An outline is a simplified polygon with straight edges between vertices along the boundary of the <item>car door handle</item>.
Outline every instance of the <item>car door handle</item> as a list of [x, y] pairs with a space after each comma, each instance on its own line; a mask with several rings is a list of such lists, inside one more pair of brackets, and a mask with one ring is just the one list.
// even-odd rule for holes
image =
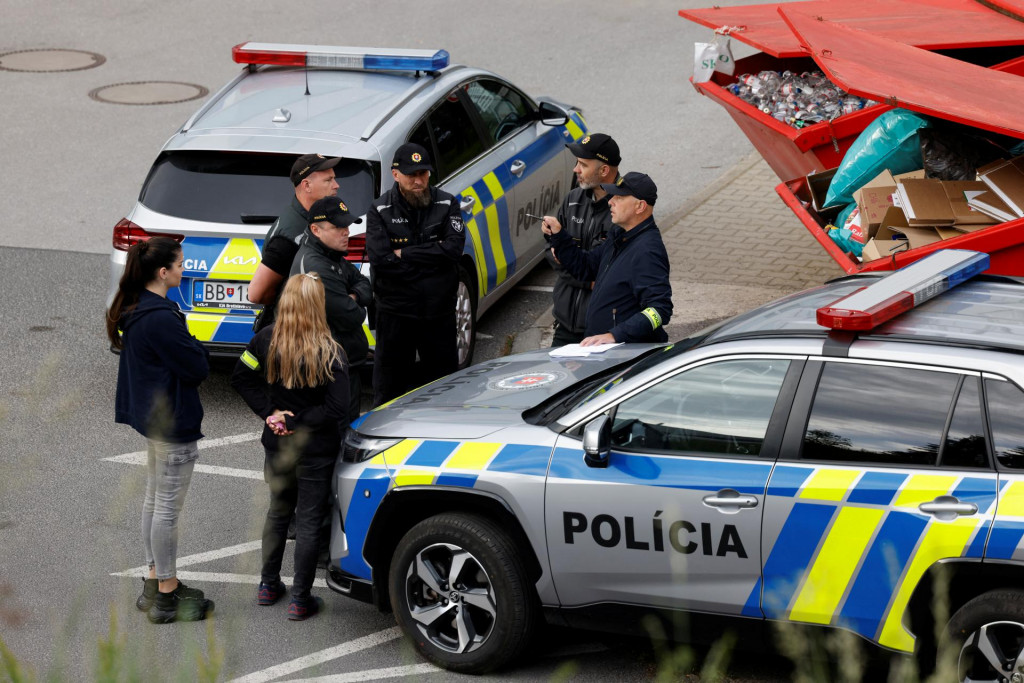
[[468, 212], [474, 204], [476, 200], [474, 196], [466, 196], [461, 199], [460, 204], [460, 210]]
[[526, 163], [520, 160], [517, 160], [511, 163], [510, 172], [515, 175], [519, 176], [523, 173], [526, 168]]
[[758, 500], [755, 496], [745, 495], [740, 495], [737, 491], [730, 489], [726, 489], [713, 494], [706, 496], [702, 499], [705, 505], [711, 507], [720, 508], [724, 512], [736, 512], [740, 509], [746, 509], [758, 506]]
[[918, 507], [920, 511], [934, 516], [938, 519], [944, 521], [950, 521], [961, 515], [972, 515], [978, 513], [978, 506], [974, 503], [968, 503], [960, 502], [955, 496], [940, 496], [929, 502], [921, 503]]

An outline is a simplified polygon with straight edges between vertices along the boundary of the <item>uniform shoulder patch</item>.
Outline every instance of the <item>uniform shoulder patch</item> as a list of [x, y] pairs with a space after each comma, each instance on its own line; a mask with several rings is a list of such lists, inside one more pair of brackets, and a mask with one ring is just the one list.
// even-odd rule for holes
[[459, 216], [453, 216], [450, 221], [452, 229], [459, 233], [463, 231], [464, 226], [463, 219]]

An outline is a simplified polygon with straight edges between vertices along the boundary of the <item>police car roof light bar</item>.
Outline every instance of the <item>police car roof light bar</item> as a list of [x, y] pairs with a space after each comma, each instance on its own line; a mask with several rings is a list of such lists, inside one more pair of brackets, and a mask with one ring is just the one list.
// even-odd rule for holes
[[409, 71], [437, 71], [449, 65], [450, 55], [444, 50], [395, 49], [246, 42], [232, 47], [232, 56], [234, 61], [241, 64], [287, 66]]
[[836, 330], [869, 330], [987, 270], [989, 266], [989, 254], [971, 251], [946, 249], [941, 250], [897, 271], [866, 287], [860, 289], [816, 311], [816, 320], [819, 325]]

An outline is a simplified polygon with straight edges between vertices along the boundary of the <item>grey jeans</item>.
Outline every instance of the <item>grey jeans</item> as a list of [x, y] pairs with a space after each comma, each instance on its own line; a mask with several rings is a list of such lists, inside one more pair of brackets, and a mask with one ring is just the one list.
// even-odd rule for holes
[[197, 442], [179, 443], [169, 443], [148, 439], [147, 482], [142, 514], [142, 530], [147, 566], [155, 567], [157, 580], [167, 580], [176, 576], [176, 561], [178, 538], [178, 520], [190, 483], [198, 452]]

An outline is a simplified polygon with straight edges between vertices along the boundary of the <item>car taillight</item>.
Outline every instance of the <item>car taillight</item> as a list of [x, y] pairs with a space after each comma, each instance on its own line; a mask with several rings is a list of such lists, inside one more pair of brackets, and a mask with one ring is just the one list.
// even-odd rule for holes
[[155, 232], [150, 232], [145, 230], [139, 226], [126, 219], [121, 219], [114, 227], [113, 231], [112, 244], [115, 249], [119, 250], [126, 251], [133, 245], [139, 242], [147, 240], [154, 237], [167, 237], [172, 239], [179, 243], [183, 241], [184, 235], [178, 234]]
[[358, 263], [362, 263], [365, 259], [365, 253], [366, 247], [365, 240], [366, 238], [365, 233], [349, 237], [348, 250], [345, 258], [349, 261]]

